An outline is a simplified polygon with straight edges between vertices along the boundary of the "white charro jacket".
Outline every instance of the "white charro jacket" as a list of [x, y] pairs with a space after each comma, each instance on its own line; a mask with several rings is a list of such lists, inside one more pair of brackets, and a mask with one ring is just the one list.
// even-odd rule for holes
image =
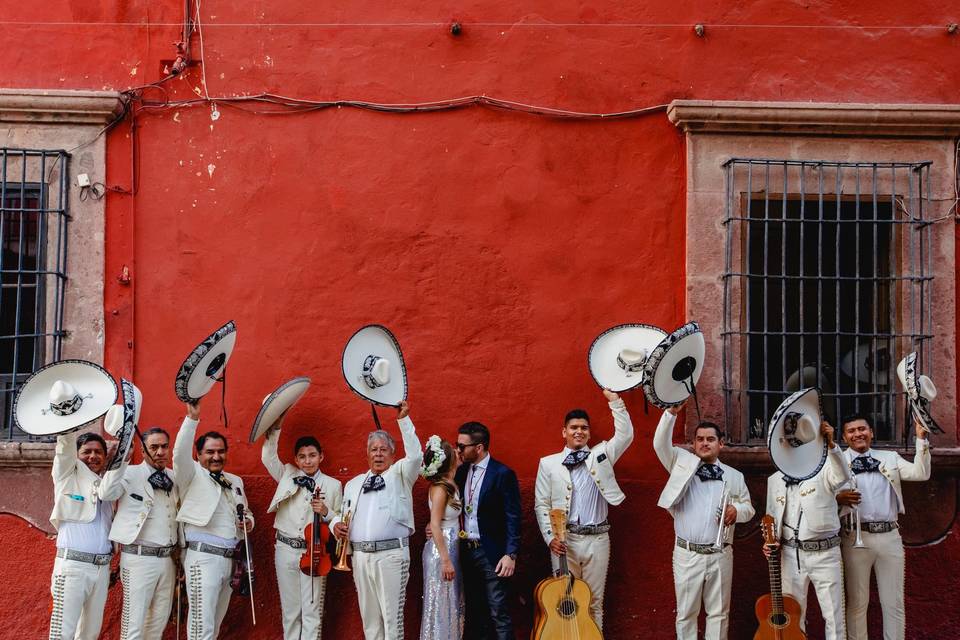
[[[173, 459], [173, 475], [179, 491], [181, 503], [177, 516], [178, 522], [203, 527], [208, 524], [217, 506], [222, 493], [227, 491], [211, 477], [208, 471], [193, 459], [194, 443], [198, 421], [185, 417], [175, 441]], [[224, 471], [223, 476], [232, 484], [233, 490], [227, 496], [231, 503], [243, 505], [248, 518], [253, 524], [253, 516], [250, 511], [242, 480], [239, 476]], [[242, 529], [238, 527], [238, 538], [242, 533]]]
[[[590, 454], [584, 462], [603, 498], [611, 505], [619, 505], [626, 499], [617, 482], [614, 471], [614, 465], [633, 441], [634, 431], [632, 423], [622, 398], [608, 403], [613, 416], [614, 424], [614, 435], [610, 440], [601, 442], [590, 450]], [[536, 479], [534, 508], [541, 534], [548, 545], [554, 536], [549, 514], [552, 509], [562, 509], [569, 514], [573, 485], [570, 473], [562, 464], [565, 454], [562, 452], [541, 458]]]
[[58, 436], [51, 473], [54, 485], [54, 505], [50, 518], [51, 524], [58, 530], [61, 522], [67, 521], [81, 523], [91, 523], [96, 516], [98, 502], [102, 500], [113, 501], [119, 497], [121, 489], [118, 479], [102, 478], [87, 467], [77, 456], [77, 439], [79, 434], [75, 432]]
[[[902, 493], [902, 481], [925, 481], [929, 479], [931, 474], [931, 457], [929, 439], [917, 440], [913, 463], [907, 461], [895, 451], [870, 449], [868, 454], [880, 462], [879, 471], [890, 482], [896, 495], [899, 514], [905, 513], [905, 506]], [[848, 448], [845, 452], [848, 466], [852, 463], [850, 458], [860, 455]]]
[[[819, 472], [810, 479], [800, 482], [798, 486], [802, 516], [810, 530], [828, 535], [839, 530], [840, 522], [836, 494], [853, 476], [838, 445], [828, 450], [827, 461]], [[786, 498], [787, 487], [782, 473], [778, 471], [769, 477], [767, 487], [766, 512], [774, 517], [777, 536], [782, 538], [784, 534], [782, 529]]]
[[[654, 435], [653, 442], [656, 455], [669, 474], [669, 478], [658, 500], [658, 505], [673, 514], [701, 463], [700, 458], [687, 450], [673, 445], [672, 439], [676, 416], [664, 410]], [[727, 484], [730, 504], [737, 510], [736, 523], [748, 522], [755, 513], [743, 474], [734, 468], [718, 460], [717, 463], [723, 471], [723, 479]], [[726, 531], [725, 542], [732, 542], [735, 526], [729, 526]]]
[[[282, 463], [278, 454], [278, 443], [281, 431], [277, 429], [266, 435], [262, 449], [262, 462], [278, 485], [268, 508], [268, 513], [276, 512], [274, 528], [288, 536], [302, 536], [306, 525], [312, 523], [313, 510], [310, 504], [312, 495], [294, 483], [294, 478], [305, 475], [296, 465]], [[325, 498], [325, 502], [329, 510], [323, 521], [328, 523], [340, 509], [342, 494], [342, 486], [339, 481], [321, 472], [317, 484]]]
[[[104, 482], [112, 481], [113, 476], [119, 477], [121, 491], [109, 537], [112, 541], [123, 544], [131, 544], [138, 538], [143, 527], [149, 517], [158, 497], [153, 486], [149, 483], [148, 478], [157, 470], [145, 462], [135, 465], [123, 464], [119, 469], [107, 472], [104, 476]], [[175, 482], [170, 494], [172, 507], [170, 517], [168, 534], [175, 543], [179, 538], [176, 518], [180, 498]], [[174, 481], [172, 470], [163, 469], [167, 476]]]
[[[397, 523], [415, 530], [411, 491], [418, 477], [423, 455], [421, 444], [415, 433], [415, 428], [410, 417], [397, 420], [402, 438], [405, 456], [389, 467], [382, 475], [385, 482], [384, 489], [391, 505], [389, 515]], [[354, 511], [365, 479], [371, 473], [367, 471], [352, 478], [344, 487], [343, 496], [340, 508], [331, 520], [331, 527], [342, 520], [346, 513]]]

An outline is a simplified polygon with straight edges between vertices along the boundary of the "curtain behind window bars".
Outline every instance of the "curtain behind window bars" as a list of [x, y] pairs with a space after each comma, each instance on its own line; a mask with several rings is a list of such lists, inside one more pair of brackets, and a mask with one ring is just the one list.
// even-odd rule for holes
[[63, 302], [65, 285], [68, 163], [69, 155], [63, 151], [0, 148], [0, 276], [2, 283], [0, 301], [0, 381], [4, 419], [1, 440], [35, 440], [15, 428], [12, 416], [13, 401], [20, 384], [36, 369], [60, 358], [63, 333]]
[[878, 442], [905, 445], [910, 429], [895, 366], [904, 355], [916, 349], [923, 364], [932, 337], [930, 223], [923, 218], [929, 209], [929, 163], [855, 163], [734, 158], [724, 163], [726, 189], [723, 345], [723, 382], [725, 418], [734, 440], [751, 445], [765, 442], [769, 418], [781, 401], [795, 389], [818, 385], [823, 394], [823, 411], [836, 427], [842, 417], [856, 412], [870, 417]]

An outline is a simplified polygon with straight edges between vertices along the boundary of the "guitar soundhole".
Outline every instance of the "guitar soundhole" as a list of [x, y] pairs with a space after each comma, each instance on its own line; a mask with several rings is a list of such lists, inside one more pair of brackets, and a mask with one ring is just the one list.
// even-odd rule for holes
[[769, 619], [771, 625], [775, 627], [781, 628], [786, 626], [790, 618], [784, 613], [780, 614], [772, 614]]
[[574, 617], [576, 614], [577, 606], [575, 601], [570, 598], [562, 598], [558, 604], [557, 610], [560, 615], [565, 618]]

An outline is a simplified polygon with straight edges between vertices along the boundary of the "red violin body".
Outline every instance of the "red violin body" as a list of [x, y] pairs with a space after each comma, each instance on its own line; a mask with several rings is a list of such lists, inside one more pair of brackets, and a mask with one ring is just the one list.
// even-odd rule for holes
[[302, 574], [316, 577], [327, 575], [332, 567], [331, 557], [327, 550], [328, 542], [330, 538], [330, 531], [328, 525], [322, 522], [319, 514], [314, 513], [313, 522], [307, 525], [304, 532], [304, 538], [307, 544], [307, 551], [301, 556], [300, 567]]

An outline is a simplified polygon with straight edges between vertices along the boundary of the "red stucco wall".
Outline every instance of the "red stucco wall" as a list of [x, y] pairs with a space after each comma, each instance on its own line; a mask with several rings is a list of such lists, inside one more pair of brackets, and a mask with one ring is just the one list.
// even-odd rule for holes
[[[532, 484], [538, 457], [560, 448], [559, 424], [565, 411], [578, 404], [592, 412], [598, 438], [612, 433], [601, 397], [587, 373], [584, 356], [592, 337], [611, 324], [639, 320], [671, 328], [684, 321], [684, 254], [721, 238], [697, 238], [688, 247], [683, 223], [684, 153], [682, 137], [662, 113], [615, 121], [567, 121], [475, 108], [434, 114], [392, 115], [344, 108], [294, 115], [260, 115], [219, 103], [216, 120], [209, 105], [139, 111], [134, 146], [129, 120], [108, 134], [107, 184], [130, 189], [135, 163], [137, 195], [107, 195], [106, 363], [117, 376], [131, 376], [146, 394], [142, 423], [177, 427], [183, 412], [172, 392], [174, 373], [188, 349], [228, 318], [239, 323], [238, 346], [229, 369], [230, 469], [245, 476], [256, 513], [260, 608], [255, 636], [241, 602], [232, 605], [226, 637], [280, 637], [267, 505], [272, 488], [246, 433], [264, 395], [290, 376], [310, 375], [314, 386], [288, 419], [282, 442], [284, 452], [299, 434], [315, 433], [327, 447], [326, 470], [344, 479], [362, 470], [364, 434], [372, 427], [367, 407], [346, 389], [339, 372], [339, 353], [352, 331], [369, 321], [387, 324], [401, 340], [410, 375], [410, 399], [419, 434], [452, 435], [461, 422], [475, 418], [492, 426], [494, 454], [518, 470], [524, 489], [526, 526], [518, 580], [518, 632], [529, 629], [529, 593], [548, 565], [532, 519]], [[457, 3], [348, 3], [343, 6], [204, 0], [202, 9], [207, 91], [216, 97], [268, 91], [296, 97], [406, 103], [483, 94], [552, 107], [601, 112], [664, 104], [675, 98], [867, 102], [956, 102], [959, 39], [943, 27], [958, 18], [944, 2], [876, 2], [858, 12], [836, 3], [705, 3], [689, 8], [669, 2], [555, 2], [541, 8], [496, 0]], [[122, 90], [159, 79], [160, 60], [172, 58], [182, 3], [55, 0], [36, 4], [1, 0], [0, 87]], [[643, 416], [641, 398], [630, 396], [638, 439], [617, 467], [630, 499], [613, 512], [615, 557], [608, 592], [608, 638], [671, 638], [673, 612], [669, 516], [654, 505], [665, 476], [649, 446], [656, 415]], [[6, 586], [0, 617], [20, 624], [0, 627], [0, 637], [40, 637], [45, 629], [52, 542], [17, 518], [0, 515], [0, 538], [14, 551], [0, 554], [0, 580]], [[911, 638], [952, 638], [960, 615], [936, 603], [956, 589], [956, 528], [943, 543], [908, 552], [908, 616]], [[767, 587], [754, 533], [737, 546], [733, 638], [753, 637], [753, 600]], [[340, 575], [332, 583], [326, 628], [344, 638], [360, 637], [359, 619], [350, 583]], [[142, 97], [152, 100], [195, 98], [203, 92], [198, 66]], [[420, 603], [416, 574], [408, 598], [408, 637], [415, 637]], [[215, 427], [218, 399], [204, 403], [204, 424]], [[444, 25], [456, 18], [465, 24], [462, 36], [453, 39]], [[123, 264], [132, 269], [132, 286], [115, 281]], [[706, 23], [706, 38], [694, 37], [691, 26]]]

